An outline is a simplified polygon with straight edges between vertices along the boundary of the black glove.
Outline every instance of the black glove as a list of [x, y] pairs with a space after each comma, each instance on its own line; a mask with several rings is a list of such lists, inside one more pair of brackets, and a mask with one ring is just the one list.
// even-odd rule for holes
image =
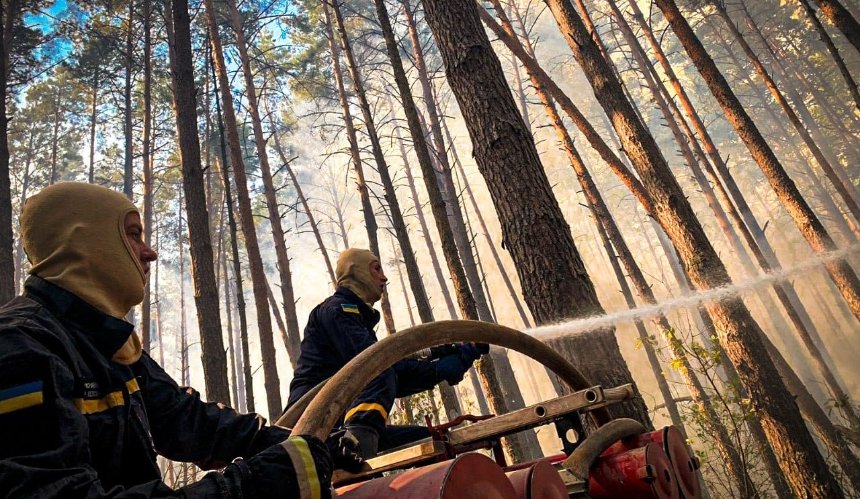
[[331, 434], [327, 440], [326, 443], [333, 460], [335, 469], [341, 469], [351, 473], [357, 473], [363, 469], [364, 465], [364, 461], [361, 455], [361, 449], [359, 441], [356, 437], [345, 429], [340, 429]]
[[[242, 491], [245, 497], [251, 497], [263, 499], [300, 496], [299, 480], [310, 482], [311, 487], [319, 486], [323, 497], [331, 497], [330, 493], [333, 464], [328, 448], [325, 443], [310, 435], [302, 435], [297, 438], [292, 437], [283, 443], [274, 445], [243, 462], [238, 460], [226, 468], [225, 475], [245, 472], [244, 467], [250, 472], [250, 476], [243, 480]], [[311, 469], [304, 468], [306, 452], [309, 452], [313, 465]], [[287, 447], [291, 449], [290, 453], [287, 452]], [[300, 456], [296, 459], [293, 455]]]
[[374, 428], [369, 426], [358, 424], [348, 424], [343, 439], [351, 441], [358, 449], [360, 456], [364, 459], [369, 459], [377, 456], [379, 441], [379, 432]]

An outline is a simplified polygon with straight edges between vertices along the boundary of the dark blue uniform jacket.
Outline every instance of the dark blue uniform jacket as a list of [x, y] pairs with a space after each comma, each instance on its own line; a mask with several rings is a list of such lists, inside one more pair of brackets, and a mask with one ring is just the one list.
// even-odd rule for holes
[[203, 402], [196, 391], [179, 387], [147, 354], [130, 367], [110, 361], [112, 355], [132, 334], [132, 324], [103, 314], [69, 292], [36, 277], [28, 278], [25, 294], [0, 308], [0, 497], [52, 497], [73, 498], [128, 497], [232, 497], [216, 488], [199, 487], [175, 492], [162, 483], [155, 453], [176, 461], [194, 462], [207, 469], [223, 466], [238, 457], [249, 457], [271, 445], [283, 441], [290, 434], [284, 429], [264, 426], [264, 420], [258, 415], [241, 415], [223, 405]]
[[[331, 376], [362, 351], [377, 341], [374, 329], [380, 318], [379, 312], [364, 303], [355, 293], [344, 287], [339, 287], [334, 294], [312, 310], [306, 327], [301, 345], [301, 351], [290, 387], [288, 406], [293, 404], [308, 391]], [[381, 432], [386, 422], [395, 398], [410, 395], [433, 388], [440, 381], [433, 361], [407, 359], [400, 361], [373, 380], [351, 405], [344, 416], [345, 422], [370, 426]]]

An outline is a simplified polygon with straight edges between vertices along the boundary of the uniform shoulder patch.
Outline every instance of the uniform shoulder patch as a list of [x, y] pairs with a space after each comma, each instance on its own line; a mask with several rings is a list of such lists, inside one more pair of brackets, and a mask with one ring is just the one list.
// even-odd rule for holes
[[347, 313], [358, 314], [360, 315], [360, 311], [357, 304], [351, 304], [345, 303], [340, 305], [343, 311]]
[[34, 381], [32, 382], [6, 388], [0, 390], [0, 415], [43, 404], [43, 381]]

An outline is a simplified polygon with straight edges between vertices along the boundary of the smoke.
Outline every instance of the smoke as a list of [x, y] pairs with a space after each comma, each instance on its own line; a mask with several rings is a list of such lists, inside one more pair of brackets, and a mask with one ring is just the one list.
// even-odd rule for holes
[[572, 335], [602, 328], [613, 327], [619, 324], [638, 319], [646, 319], [678, 310], [696, 307], [702, 304], [720, 300], [768, 287], [814, 270], [823, 264], [842, 259], [860, 252], [860, 243], [838, 250], [818, 254], [791, 267], [785, 268], [718, 288], [697, 292], [692, 292], [686, 295], [669, 299], [657, 304], [643, 306], [610, 314], [581, 318], [558, 324], [537, 327], [524, 331], [530, 335], [544, 341], [559, 337]]

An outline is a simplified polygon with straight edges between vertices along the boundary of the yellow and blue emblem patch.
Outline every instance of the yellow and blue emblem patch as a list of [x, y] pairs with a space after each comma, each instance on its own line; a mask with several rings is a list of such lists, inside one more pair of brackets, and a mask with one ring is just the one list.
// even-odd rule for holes
[[43, 404], [43, 381], [32, 382], [0, 390], [0, 415]]
[[360, 316], [360, 312], [358, 306], [354, 304], [342, 304], [341, 307], [344, 312], [355, 314], [359, 314]]

